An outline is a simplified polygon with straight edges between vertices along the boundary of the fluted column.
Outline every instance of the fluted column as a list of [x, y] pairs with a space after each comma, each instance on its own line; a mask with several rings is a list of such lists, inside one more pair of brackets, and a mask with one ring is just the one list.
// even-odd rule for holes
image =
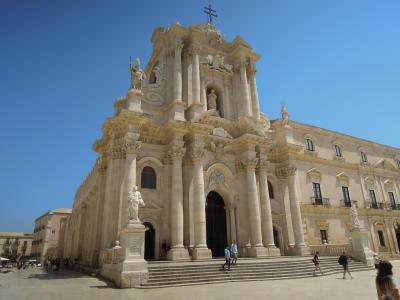
[[247, 66], [247, 60], [246, 58], [242, 58], [240, 62], [240, 77], [242, 94], [244, 106], [243, 105], [244, 111], [243, 110], [244, 116], [252, 115], [251, 114], [251, 102], [250, 98], [248, 82], [247, 77], [247, 70], [246, 72]]
[[183, 206], [183, 191], [182, 168], [182, 158], [185, 153], [185, 149], [181, 147], [177, 146], [173, 146], [167, 155], [171, 159], [172, 163], [172, 168], [171, 181], [172, 185], [171, 190], [171, 207], [170, 211], [171, 237], [171, 249], [168, 254], [167, 258], [170, 260], [188, 259], [188, 254], [186, 250], [183, 245], [184, 229]]
[[195, 248], [193, 251], [193, 259], [198, 259], [211, 258], [212, 256], [211, 251], [207, 248], [206, 225], [206, 211], [205, 204], [206, 202], [204, 188], [204, 183], [203, 168], [202, 159], [205, 152], [201, 149], [192, 149], [190, 155], [193, 165], [193, 185], [194, 207], [194, 226]]
[[191, 47], [192, 51], [192, 86], [193, 92], [192, 90], [193, 99], [193, 103], [199, 104], [201, 103], [200, 98], [200, 72], [199, 57], [199, 53], [200, 47], [198, 43], [194, 42]]
[[128, 222], [127, 209], [127, 201], [129, 192], [136, 185], [136, 181], [137, 159], [137, 155], [140, 150], [141, 146], [141, 142], [139, 141], [132, 140], [127, 142], [125, 148], [126, 152], [125, 165], [124, 175], [123, 180], [121, 186], [120, 200], [118, 218], [118, 235], [120, 232], [121, 228], [125, 226]]
[[262, 236], [264, 246], [269, 247], [269, 255], [279, 255], [279, 251], [275, 251], [279, 249], [277, 249], [274, 242], [273, 229], [272, 215], [271, 204], [269, 194], [268, 182], [267, 173], [268, 162], [264, 159], [260, 159], [259, 166], [259, 174], [260, 192], [261, 214]]
[[173, 88], [174, 94], [174, 98], [173, 100], [177, 102], [182, 102], [182, 67], [181, 56], [183, 45], [181, 39], [177, 39], [175, 44], [174, 55], [174, 90]]
[[303, 225], [301, 217], [301, 211], [299, 201], [299, 197], [297, 187], [297, 175], [296, 168], [292, 166], [286, 168], [288, 178], [288, 182], [290, 202], [290, 207], [292, 216], [293, 232], [294, 230], [295, 247], [299, 249], [305, 247]]
[[260, 114], [259, 103], [258, 92], [257, 87], [255, 74], [256, 74], [255, 62], [252, 62], [250, 67], [249, 80], [250, 81], [251, 97], [252, 109], [253, 117], [260, 119]]
[[267, 256], [268, 254], [262, 243], [261, 223], [260, 208], [258, 196], [257, 191], [257, 186], [255, 170], [258, 160], [258, 158], [250, 158], [239, 161], [244, 169], [246, 177], [247, 193], [248, 208], [250, 229], [250, 241], [251, 247], [248, 254], [253, 257]]
[[230, 78], [229, 80], [226, 76], [224, 79], [224, 91], [223, 95], [224, 105], [225, 110], [224, 113], [224, 118], [232, 118], [232, 106], [233, 104], [230, 98]]
[[231, 239], [233, 241], [237, 241], [236, 230], [236, 225], [235, 210], [235, 206], [230, 205], [232, 206], [229, 207], [230, 213], [230, 221]]

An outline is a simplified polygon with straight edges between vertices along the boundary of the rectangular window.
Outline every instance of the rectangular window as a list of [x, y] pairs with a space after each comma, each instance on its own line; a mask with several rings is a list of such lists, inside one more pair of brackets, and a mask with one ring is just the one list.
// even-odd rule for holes
[[342, 157], [342, 155], [341, 148], [339, 146], [335, 145], [335, 150], [337, 158], [338, 157]]
[[344, 204], [346, 207], [350, 207], [351, 206], [351, 202], [348, 188], [347, 186], [342, 186], [343, 199], [344, 203]]
[[314, 145], [312, 140], [310, 139], [306, 139], [307, 145], [307, 150], [312, 151], [314, 151]]
[[320, 230], [321, 241], [321, 245], [322, 244], [328, 243], [328, 239], [327, 232], [326, 230]]
[[385, 243], [383, 231], [379, 230], [378, 231], [379, 242], [381, 247], [385, 247]]
[[320, 205], [322, 205], [322, 195], [320, 185], [319, 183], [313, 183], [313, 187], [315, 202], [315, 204]]
[[397, 207], [395, 199], [394, 194], [393, 192], [388, 192], [389, 197], [391, 206], [392, 206], [392, 209], [396, 209]]
[[374, 190], [369, 190], [369, 192], [371, 203], [371, 207], [374, 208], [378, 208], [377, 202]]
[[365, 153], [366, 152], [361, 152], [361, 156], [362, 162], [367, 162], [368, 160], [367, 161], [367, 157]]

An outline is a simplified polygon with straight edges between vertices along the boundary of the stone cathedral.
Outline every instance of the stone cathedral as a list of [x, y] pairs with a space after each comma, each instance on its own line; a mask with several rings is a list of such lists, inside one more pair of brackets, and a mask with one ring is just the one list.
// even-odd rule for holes
[[114, 246], [127, 222], [128, 214], [128, 192], [136, 185], [145, 203], [139, 210], [139, 218], [146, 228], [144, 250], [144, 258], [150, 260], [196, 260], [223, 256], [224, 247], [236, 240], [241, 257], [260, 257], [284, 255], [303, 255], [315, 251], [340, 251], [349, 248], [349, 236], [352, 226], [349, 209], [356, 202], [361, 225], [367, 229], [370, 248], [374, 251], [393, 256], [399, 254], [400, 236], [400, 149], [383, 145], [290, 120], [286, 107], [282, 106], [282, 118], [270, 121], [260, 110], [256, 78], [256, 64], [260, 57], [244, 39], [237, 37], [231, 42], [227, 41], [212, 23], [196, 25], [186, 28], [177, 23], [167, 28], [156, 28], [152, 36], [153, 53], [146, 67], [142, 71], [139, 59], [128, 67], [132, 75], [132, 82], [126, 96], [115, 100], [114, 114], [103, 123], [103, 136], [94, 143], [93, 150], [98, 153], [98, 158], [93, 168], [77, 190], [71, 217], [63, 221], [59, 255], [89, 265], [101, 265], [104, 251]]

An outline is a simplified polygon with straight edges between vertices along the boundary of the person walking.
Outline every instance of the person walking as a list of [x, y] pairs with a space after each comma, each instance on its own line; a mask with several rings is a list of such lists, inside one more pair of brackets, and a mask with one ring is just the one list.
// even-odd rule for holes
[[352, 278], [353, 278], [349, 270], [348, 265], [348, 257], [346, 255], [345, 251], [343, 251], [341, 256], [339, 257], [338, 262], [339, 264], [343, 266], [343, 279], [346, 279], [346, 273], [348, 273], [351, 279]]
[[225, 262], [222, 266], [222, 267], [225, 272], [225, 266], [228, 265], [228, 271], [230, 271], [231, 259], [230, 251], [229, 246], [227, 246], [224, 251], [225, 261]]
[[378, 266], [378, 272], [376, 278], [376, 287], [378, 299], [383, 300], [400, 300], [399, 292], [396, 280], [393, 276], [391, 263], [387, 261], [381, 261]]
[[375, 269], [378, 269], [380, 261], [380, 260], [377, 253], [374, 253], [373, 258]]
[[323, 273], [320, 267], [319, 254], [319, 252], [317, 251], [314, 256], [312, 261], [313, 261], [315, 267], [313, 272], [313, 276], [316, 276], [316, 271], [319, 270], [322, 276], [323, 274]]
[[231, 245], [230, 250], [232, 258], [232, 264], [237, 264], [238, 254], [238, 250], [237, 246], [236, 241], [233, 241]]

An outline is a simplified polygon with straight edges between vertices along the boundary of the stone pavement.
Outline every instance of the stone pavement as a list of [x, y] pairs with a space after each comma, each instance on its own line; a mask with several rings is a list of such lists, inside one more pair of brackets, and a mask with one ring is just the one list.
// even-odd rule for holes
[[[83, 299], [87, 300], [118, 299], [142, 299], [146, 300], [161, 299], [165, 300], [172, 299], [188, 299], [192, 300], [203, 299], [227, 299], [231, 300], [240, 299], [297, 299], [317, 300], [358, 299], [368, 300], [377, 299], [374, 283], [375, 270], [358, 272], [354, 274], [354, 279], [343, 280], [339, 274], [320, 277], [299, 279], [281, 280], [227, 283], [153, 289], [126, 289], [122, 290], [109, 287], [106, 282], [90, 276], [70, 271], [59, 273], [46, 274], [41, 270], [26, 270], [5, 274], [0, 274], [0, 299], [4, 300], [13, 299], [46, 300]], [[400, 261], [393, 262], [395, 276], [400, 280]]]

